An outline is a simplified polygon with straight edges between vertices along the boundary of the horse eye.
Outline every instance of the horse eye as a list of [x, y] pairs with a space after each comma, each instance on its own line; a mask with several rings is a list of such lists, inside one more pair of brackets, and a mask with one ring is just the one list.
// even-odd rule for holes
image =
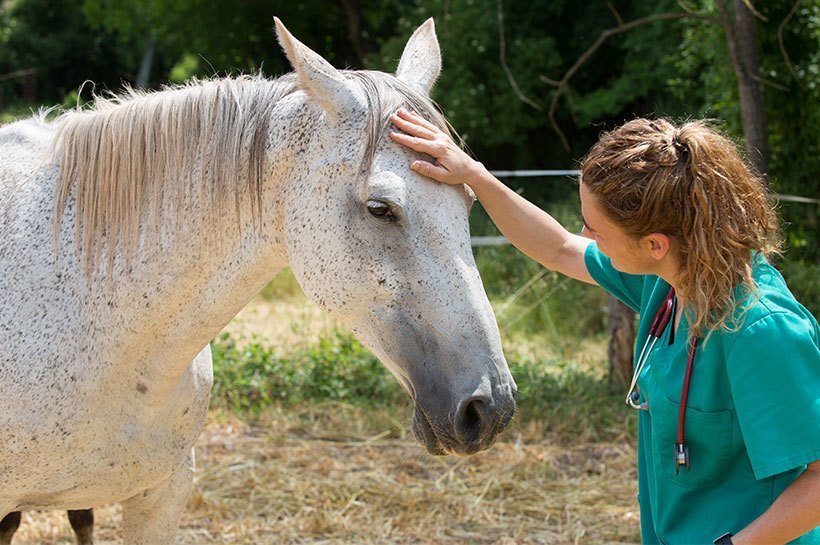
[[383, 219], [388, 220], [394, 217], [393, 213], [389, 205], [385, 202], [371, 199], [367, 201], [367, 205], [368, 211], [371, 215], [379, 219]]

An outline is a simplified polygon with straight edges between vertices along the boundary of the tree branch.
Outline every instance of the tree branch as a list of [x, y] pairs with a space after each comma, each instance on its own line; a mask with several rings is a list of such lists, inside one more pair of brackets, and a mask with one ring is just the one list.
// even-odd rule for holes
[[764, 16], [755, 9], [750, 0], [742, 0], [744, 4], [751, 13], [756, 17], [764, 22], [768, 22], [768, 18]]
[[783, 31], [788, 23], [794, 15], [801, 4], [802, 0], [797, 0], [787, 15], [780, 24], [777, 32], [779, 48], [787, 67], [798, 86], [800, 85], [800, 81], [794, 69], [784, 45], [783, 35]]
[[506, 61], [506, 50], [503, 15], [503, 0], [497, 0], [497, 7], [499, 34], [499, 53], [501, 65], [513, 90], [520, 100], [538, 111], [543, 111], [543, 106], [526, 97], [520, 89]]
[[622, 25], [624, 24], [624, 20], [623, 19], [613, 4], [608, 0], [607, 0], [606, 4], [610, 11], [613, 15], [618, 25]]
[[782, 91], [788, 92], [790, 89], [786, 86], [762, 77], [756, 74], [752, 74], [751, 79], [763, 85]]
[[640, 26], [664, 20], [698, 19], [713, 23], [718, 22], [715, 18], [697, 13], [683, 12], [685, 13], [667, 13], [657, 14], [636, 19], [603, 31], [592, 45], [581, 55], [560, 80], [556, 81], [542, 76], [538, 77], [543, 81], [557, 88], [552, 97], [548, 113], [551, 125], [561, 140], [566, 151], [570, 151], [569, 143], [555, 120], [555, 113], [559, 99], [567, 91], [569, 81], [586, 61], [590, 58], [605, 41], [612, 36], [626, 32]]

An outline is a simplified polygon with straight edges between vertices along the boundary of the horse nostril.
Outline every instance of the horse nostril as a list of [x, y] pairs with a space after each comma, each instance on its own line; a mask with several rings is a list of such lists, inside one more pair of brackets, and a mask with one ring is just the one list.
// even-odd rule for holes
[[455, 424], [457, 437], [464, 443], [478, 443], [482, 437], [485, 419], [486, 419], [490, 401], [489, 398], [482, 396], [474, 396], [464, 401], [460, 406], [457, 415], [457, 420]]

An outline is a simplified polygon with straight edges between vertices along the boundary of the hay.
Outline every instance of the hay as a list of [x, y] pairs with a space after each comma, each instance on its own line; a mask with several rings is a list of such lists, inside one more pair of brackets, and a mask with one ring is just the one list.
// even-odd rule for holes
[[[623, 434], [623, 442], [590, 443], [576, 442], [559, 446], [568, 437], [586, 437], [584, 430], [551, 429], [553, 435], [545, 438], [543, 422], [515, 422], [492, 449], [469, 458], [438, 458], [427, 455], [408, 431], [409, 409], [366, 410], [344, 404], [328, 402], [288, 411], [272, 409], [260, 426], [250, 427], [232, 416], [213, 412], [211, 422], [197, 443], [198, 470], [194, 490], [182, 519], [177, 545], [237, 544], [357, 544], [492, 545], [636, 543], [640, 542], [636, 497], [635, 446], [625, 426], [608, 436]], [[226, 330], [242, 338], [257, 335], [272, 341], [283, 354], [314, 340], [336, 325], [300, 295], [270, 302], [258, 297]], [[75, 543], [64, 512], [26, 513], [13, 545], [62, 545]], [[601, 343], [572, 341], [572, 346], [559, 346], [541, 339], [528, 339], [532, 358], [551, 358], [553, 350], [571, 352], [575, 364], [601, 369], [606, 347]], [[121, 511], [118, 505], [95, 509], [97, 545], [121, 544]], [[279, 279], [285, 290], [291, 289], [288, 275]], [[566, 425], [584, 426], [583, 422], [569, 420]], [[520, 351], [523, 340], [514, 343]]]
[[[638, 543], [639, 539], [633, 444], [578, 444], [561, 447], [544, 442], [524, 443], [514, 438], [496, 444], [491, 450], [468, 458], [438, 458], [426, 455], [413, 440], [389, 430], [373, 436], [358, 436], [355, 431], [331, 434], [296, 417], [278, 414], [265, 427], [249, 427], [235, 420], [210, 424], [198, 443], [199, 466], [195, 488], [181, 523], [178, 544], [386, 544], [498, 544]], [[71, 531], [64, 513], [27, 513], [14, 545], [72, 544]], [[119, 543], [120, 511], [116, 505], [96, 509], [96, 534], [99, 545]]]

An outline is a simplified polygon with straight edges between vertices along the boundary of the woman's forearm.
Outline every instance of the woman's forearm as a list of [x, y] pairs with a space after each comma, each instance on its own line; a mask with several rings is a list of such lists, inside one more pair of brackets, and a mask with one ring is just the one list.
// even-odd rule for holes
[[401, 132], [390, 132], [391, 139], [414, 150], [435, 158], [434, 162], [418, 160], [412, 162], [410, 168], [418, 173], [443, 183], [452, 184], [466, 184], [471, 187], [497, 227], [517, 248], [546, 267], [583, 281], [594, 283], [586, 268], [583, 256], [590, 240], [568, 232], [551, 216], [511, 190], [489, 173], [480, 162], [474, 160], [455, 144], [449, 136], [416, 114], [401, 109], [389, 119]]
[[472, 189], [494, 223], [505, 237], [518, 249], [544, 266], [580, 280], [593, 283], [584, 263], [583, 255], [589, 240], [566, 230], [560, 223], [547, 213], [525, 199], [497, 179], [478, 162], [475, 170], [466, 182]]
[[820, 525], [820, 462], [814, 462], [807, 470], [784, 490], [771, 507], [744, 529], [732, 538], [735, 545], [764, 545], [785, 544], [807, 533]]

